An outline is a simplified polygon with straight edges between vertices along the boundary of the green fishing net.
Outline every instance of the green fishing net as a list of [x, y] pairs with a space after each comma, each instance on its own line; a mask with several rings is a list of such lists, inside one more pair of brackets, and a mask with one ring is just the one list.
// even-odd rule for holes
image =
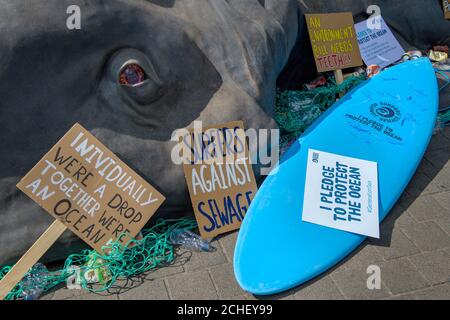
[[[97, 293], [109, 290], [118, 279], [126, 278], [142, 274], [161, 266], [167, 265], [173, 262], [175, 258], [174, 246], [169, 239], [171, 232], [176, 229], [192, 230], [198, 227], [194, 218], [183, 218], [170, 220], [160, 220], [151, 228], [142, 230], [142, 238], [132, 240], [124, 245], [117, 241], [104, 248], [106, 253], [101, 254], [94, 250], [85, 250], [78, 254], [72, 254], [66, 259], [62, 270], [47, 272], [39, 279], [39, 283], [32, 283], [23, 279], [9, 294], [6, 298], [7, 300], [24, 299], [30, 289], [37, 286], [45, 293], [62, 283], [67, 283], [69, 277], [73, 277], [79, 287], [88, 291]], [[0, 280], [10, 271], [12, 267], [6, 266], [0, 269]], [[94, 273], [96, 277], [96, 286], [93, 286], [89, 278], [93, 278]], [[23, 278], [26, 279], [33, 275], [29, 273]], [[38, 272], [34, 267], [31, 272]]]
[[280, 150], [286, 149], [290, 142], [295, 140], [325, 111], [335, 103], [339, 94], [347, 92], [360, 84], [366, 79], [365, 75], [359, 76], [352, 76], [348, 78], [341, 84], [337, 85], [334, 79], [329, 80], [325, 86], [316, 88], [311, 90], [296, 91], [292, 90], [282, 91], [277, 91], [275, 119], [280, 129]]

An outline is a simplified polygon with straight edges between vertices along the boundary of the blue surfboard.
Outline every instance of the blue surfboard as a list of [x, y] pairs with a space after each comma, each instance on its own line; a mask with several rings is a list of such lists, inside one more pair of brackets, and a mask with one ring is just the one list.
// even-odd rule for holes
[[434, 70], [428, 59], [423, 58], [400, 64], [384, 71], [351, 91], [325, 113], [295, 142], [281, 159], [276, 173], [267, 177], [254, 199], [245, 217], [238, 236], [234, 258], [234, 270], [237, 281], [244, 290], [257, 295], [267, 295], [279, 293], [299, 285], [317, 276], [335, 265], [359, 246], [366, 237], [358, 234], [326, 227], [302, 221], [302, 213], [308, 150], [312, 149], [377, 162], [378, 166], [379, 206], [379, 220], [383, 220], [401, 195], [417, 168], [431, 138], [438, 110], [438, 88]]

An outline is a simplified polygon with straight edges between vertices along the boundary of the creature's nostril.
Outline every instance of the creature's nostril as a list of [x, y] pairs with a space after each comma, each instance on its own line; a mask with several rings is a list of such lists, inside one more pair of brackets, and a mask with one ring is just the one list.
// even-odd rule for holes
[[142, 67], [135, 63], [130, 63], [132, 64], [127, 64], [121, 71], [119, 77], [119, 83], [122, 85], [127, 85], [132, 86], [137, 85], [143, 83], [146, 79], [147, 78], [145, 72]]

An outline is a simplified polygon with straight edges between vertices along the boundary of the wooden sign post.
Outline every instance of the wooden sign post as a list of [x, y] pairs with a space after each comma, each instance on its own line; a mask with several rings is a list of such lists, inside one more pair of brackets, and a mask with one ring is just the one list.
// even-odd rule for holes
[[342, 70], [343, 69], [338, 69], [334, 71], [335, 81], [336, 79], [336, 84], [338, 85], [342, 84], [344, 80], [344, 76]]
[[250, 205], [257, 191], [257, 186], [246, 141], [246, 137], [242, 121], [237, 121], [208, 128], [186, 132], [182, 140], [188, 143], [183, 153], [184, 162], [183, 166], [195, 215], [197, 220], [201, 236], [205, 239], [213, 237], [239, 228]]
[[342, 83], [344, 79], [342, 69], [359, 66], [363, 64], [356, 36], [353, 17], [351, 12], [343, 13], [317, 14], [307, 14], [305, 15], [314, 56], [318, 72], [323, 72], [334, 71], [335, 78], [338, 85]]
[[13, 290], [15, 286], [25, 275], [39, 260], [57, 240], [67, 228], [63, 223], [56, 219], [50, 226], [33, 245], [21, 258], [5, 276], [0, 282], [0, 300], [5, 299], [8, 294]]
[[117, 241], [125, 245], [136, 236], [161, 205], [165, 199], [159, 192], [124, 163], [90, 133], [79, 124], [75, 124], [16, 186], [20, 189], [56, 219], [52, 224], [6, 275], [0, 282], [0, 299], [4, 299], [14, 287], [62, 234], [68, 228], [98, 252], [104, 254], [104, 247], [112, 242]]

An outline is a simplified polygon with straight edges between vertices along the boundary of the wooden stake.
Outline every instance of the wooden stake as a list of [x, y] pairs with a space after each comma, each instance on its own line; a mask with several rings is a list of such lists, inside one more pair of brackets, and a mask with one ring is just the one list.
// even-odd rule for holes
[[51, 225], [13, 267], [0, 282], [0, 300], [6, 299], [5, 298], [15, 286], [25, 275], [39, 260], [57, 240], [67, 228], [63, 223], [56, 219]]
[[[344, 79], [344, 78], [343, 74], [342, 69], [338, 69], [334, 71], [335, 81], [336, 79], [336, 84], [339, 85], [343, 83]], [[340, 92], [339, 95], [340, 98], [344, 96], [344, 92]]]
[[343, 83], [344, 79], [344, 78], [343, 74], [342, 69], [339, 69], [334, 71], [334, 75], [336, 80], [336, 84], [339, 85]]

